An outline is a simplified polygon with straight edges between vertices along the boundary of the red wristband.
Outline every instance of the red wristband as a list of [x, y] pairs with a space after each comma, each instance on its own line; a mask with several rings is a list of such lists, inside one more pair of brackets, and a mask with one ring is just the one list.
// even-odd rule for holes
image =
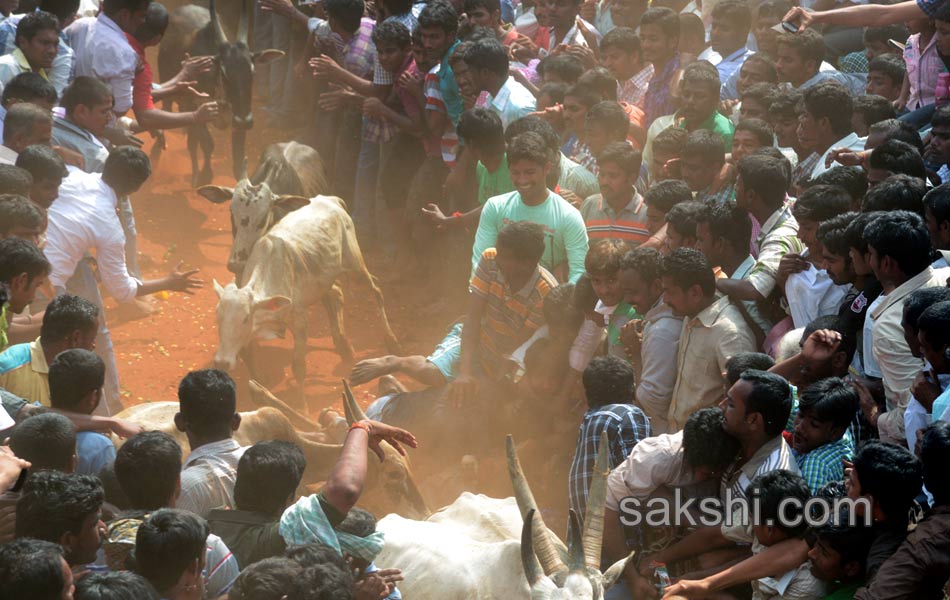
[[359, 421], [354, 423], [349, 427], [348, 432], [357, 429], [363, 429], [370, 436], [370, 430], [369, 426], [362, 422]]

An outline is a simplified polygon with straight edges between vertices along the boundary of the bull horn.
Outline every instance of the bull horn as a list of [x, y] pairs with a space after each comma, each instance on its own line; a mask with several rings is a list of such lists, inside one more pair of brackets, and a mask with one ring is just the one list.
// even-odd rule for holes
[[550, 575], [566, 569], [563, 557], [567, 555], [567, 550], [562, 543], [547, 527], [544, 522], [528, 483], [523, 473], [512, 436], [509, 434], [506, 439], [506, 446], [509, 474], [519, 509], [526, 521], [532, 515], [535, 522], [533, 537], [536, 554], [541, 563], [545, 574]]
[[600, 570], [600, 566], [604, 528], [607, 480], [609, 474], [608, 451], [609, 442], [607, 432], [603, 431], [601, 435], [594, 467], [594, 471], [587, 501], [583, 535], [583, 549], [586, 565], [592, 569]]
[[544, 575], [540, 564], [534, 553], [532, 536], [533, 530], [533, 518], [535, 514], [535, 509], [530, 509], [524, 521], [521, 539], [521, 558], [524, 571], [530, 587], [533, 587]]
[[257, 406], [262, 407], [268, 406], [278, 409], [287, 416], [296, 429], [306, 431], [319, 431], [321, 427], [304, 414], [288, 405], [277, 397], [264, 386], [252, 378], [249, 382], [250, 394], [252, 402]]
[[237, 34], [237, 42], [242, 43], [246, 45], [248, 41], [248, 30], [249, 26], [248, 21], [248, 13], [246, 0], [241, 0], [241, 11]]
[[[219, 45], [226, 43], [227, 41], [226, 37], [218, 19], [216, 11], [215, 0], [209, 0], [209, 5], [210, 25], [215, 37], [215, 42]], [[216, 48], [214, 52], [218, 52]]]
[[570, 573], [585, 573], [585, 563], [586, 559], [581, 532], [581, 528], [576, 511], [570, 508], [569, 513], [568, 542], [569, 546], [569, 562], [568, 567]]
[[366, 415], [355, 399], [351, 389], [347, 380], [343, 379], [344, 391], [343, 397], [344, 411], [349, 426], [356, 422], [367, 419]]

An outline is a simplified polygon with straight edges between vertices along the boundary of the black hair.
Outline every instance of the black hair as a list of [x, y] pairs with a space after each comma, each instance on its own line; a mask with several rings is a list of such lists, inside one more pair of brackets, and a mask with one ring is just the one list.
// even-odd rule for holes
[[32, 175], [24, 169], [8, 164], [0, 164], [0, 189], [4, 190], [4, 194], [17, 195], [24, 197], [29, 197], [33, 184]]
[[748, 253], [751, 236], [752, 226], [748, 211], [741, 209], [734, 202], [730, 201], [719, 204], [705, 205], [703, 210], [696, 217], [697, 224], [704, 223], [708, 225], [713, 238], [721, 238], [727, 241], [735, 253], [743, 255]]
[[950, 106], [945, 105], [937, 107], [931, 120], [931, 126], [934, 127], [939, 126], [950, 127]]
[[780, 118], [797, 118], [802, 99], [802, 93], [797, 90], [777, 95], [769, 107], [769, 118], [774, 121]]
[[311, 543], [309, 544], [289, 547], [285, 551], [284, 556], [293, 561], [303, 568], [315, 565], [328, 564], [338, 567], [342, 569], [346, 568], [344, 560], [340, 553], [334, 549], [320, 543]]
[[351, 600], [353, 583], [352, 577], [348, 571], [330, 564], [318, 564], [318, 565], [306, 567], [299, 575], [286, 600]]
[[665, 180], [655, 184], [650, 187], [645, 196], [645, 201], [649, 207], [653, 208], [667, 214], [675, 205], [685, 202], [691, 201], [693, 197], [688, 185], [682, 180]]
[[892, 103], [885, 98], [878, 95], [869, 94], [855, 97], [853, 103], [853, 113], [860, 115], [866, 125], [869, 127], [874, 124], [885, 120], [895, 118], [896, 114]]
[[681, 289], [686, 290], [695, 284], [699, 286], [704, 296], [712, 296], [716, 293], [715, 277], [708, 261], [701, 251], [691, 248], [678, 248], [663, 258], [661, 265], [661, 277], [669, 277], [675, 285]]
[[769, 436], [779, 435], [784, 429], [789, 417], [792, 405], [792, 393], [788, 382], [783, 377], [769, 372], [749, 369], [741, 374], [740, 379], [751, 384], [751, 390], [745, 401], [746, 414], [751, 413], [761, 413], [764, 424], [764, 433]]
[[26, 538], [20, 538], [0, 545], [0, 588], [4, 598], [15, 599], [46, 600], [61, 600], [66, 583], [62, 566], [64, 549], [58, 544], [49, 541]]
[[[538, 93], [538, 98], [544, 95], [549, 96], [554, 103], [563, 103], [564, 97], [569, 85], [565, 83], [557, 82], [550, 82], [540, 86]], [[565, 55], [557, 55], [561, 57]]]
[[[96, 78], [87, 76], [78, 76], [70, 83], [68, 87], [64, 90], [61, 105], [65, 110], [67, 115], [73, 114], [77, 106], [82, 105], [90, 108], [113, 101], [112, 89], [102, 81]], [[161, 4], [153, 2], [151, 6], [161, 6]]]
[[701, 215], [704, 211], [705, 207], [702, 203], [694, 201], [688, 201], [679, 203], [672, 207], [665, 215], [665, 220], [671, 228], [682, 236], [696, 238], [697, 223]]
[[641, 45], [640, 40], [634, 29], [627, 27], [616, 27], [605, 34], [601, 40], [600, 45], [600, 52], [603, 53], [610, 48], [614, 48], [626, 54], [641, 54]]
[[[904, 45], [910, 34], [908, 28], [904, 23], [897, 23], [893, 24], [880, 26], [865, 27], [862, 37], [863, 44], [878, 42], [887, 44], [892, 38]], [[888, 55], [894, 56], [892, 53]]]
[[531, 133], [540, 137], [543, 146], [546, 150], [548, 156], [546, 160], [551, 160], [554, 167], [558, 166], [561, 155], [561, 140], [559, 135], [550, 123], [534, 115], [529, 115], [509, 123], [505, 130], [505, 137], [509, 147], [508, 154], [508, 163], [511, 164], [510, 155], [510, 148], [515, 138], [525, 133]]
[[32, 537], [58, 543], [65, 533], [79, 534], [87, 518], [100, 510], [104, 495], [99, 479], [91, 475], [68, 474], [50, 470], [33, 473], [27, 478], [16, 504], [15, 534], [17, 538], [24, 537]]
[[859, 447], [852, 462], [862, 495], [871, 495], [889, 521], [895, 524], [907, 523], [908, 513], [917, 495], [921, 492], [922, 476], [922, 464], [906, 447], [877, 440], [869, 440]]
[[[710, 63], [706, 61], [698, 61], [690, 64], [684, 69], [682, 77], [682, 83], [693, 83], [705, 86], [718, 97], [720, 90], [721, 82], [718, 70]], [[705, 130], [696, 130], [699, 131], [707, 131]]]
[[592, 86], [582, 83], [580, 80], [569, 88], [565, 93], [565, 97], [570, 96], [574, 97], [583, 105], [589, 109], [602, 100], [602, 96], [599, 91]]
[[164, 506], [173, 495], [178, 484], [181, 469], [182, 449], [174, 438], [166, 433], [158, 431], [150, 431], [137, 434], [125, 442], [117, 451], [114, 467], [116, 477], [132, 508], [140, 510], [155, 510]]
[[147, 154], [140, 149], [130, 146], [122, 146], [110, 153], [104, 164], [101, 179], [120, 194], [129, 194], [139, 189], [151, 174], [151, 165]]
[[739, 29], [747, 31], [751, 29], [752, 13], [750, 9], [749, 3], [744, 0], [724, 0], [714, 5], [711, 17], [725, 19], [738, 26]]
[[11, 280], [21, 274], [26, 273], [29, 280], [50, 273], [50, 264], [41, 251], [33, 243], [17, 238], [0, 239], [0, 281], [9, 284]]
[[796, 220], [806, 220], [821, 223], [848, 211], [851, 203], [851, 198], [847, 191], [840, 187], [827, 185], [815, 185], [804, 190], [796, 201], [792, 208], [792, 213]]
[[898, 210], [911, 212], [923, 217], [924, 213], [923, 199], [927, 190], [925, 180], [914, 176], [903, 174], [898, 174], [890, 176], [875, 186], [869, 189], [862, 203], [862, 212], [883, 211], [889, 212]]
[[139, 527], [137, 531], [134, 551], [136, 572], [144, 577], [161, 593], [166, 593], [175, 585], [186, 570], [205, 553], [206, 541], [210, 532], [206, 520], [187, 511], [165, 508], [152, 513]]
[[815, 63], [816, 72], [824, 58], [825, 50], [824, 40], [821, 34], [812, 29], [807, 29], [804, 31], [793, 34], [783, 32], [778, 35], [777, 44], [786, 45], [798, 55], [804, 61], [810, 61]]
[[[611, 101], [602, 101], [592, 106], [586, 114], [586, 124], [589, 126], [594, 123], [609, 132], [617, 142], [624, 142], [626, 138], [630, 123], [627, 114], [618, 102]], [[635, 172], [640, 171], [638, 166]]]
[[127, 10], [131, 13], [136, 12], [148, 6], [150, 0], [102, 0], [100, 11], [110, 17], [117, 15], [117, 13], [123, 10]]
[[375, 46], [393, 46], [405, 50], [411, 46], [411, 34], [408, 28], [403, 24], [397, 21], [391, 20], [386, 20], [376, 26], [373, 30], [372, 35], [372, 39]]
[[51, 146], [36, 144], [24, 149], [18, 156], [15, 165], [30, 173], [34, 182], [62, 180], [69, 175], [64, 161]]
[[616, 102], [618, 100], [617, 95], [617, 81], [605, 67], [595, 67], [584, 72], [578, 80], [578, 85], [586, 86], [598, 93], [600, 97], [599, 100]]
[[472, 44], [465, 53], [463, 59], [470, 68], [478, 70], [484, 69], [503, 79], [507, 79], [509, 71], [509, 59], [507, 51], [498, 40], [493, 37], [489, 39], [481, 39]]
[[13, 99], [25, 102], [32, 102], [38, 100], [54, 104], [58, 97], [55, 87], [47, 80], [38, 74], [31, 71], [20, 73], [14, 77], [4, 86], [0, 103], [5, 107], [9, 107]]
[[9, 445], [15, 455], [32, 463], [33, 472], [43, 470], [54, 470], [64, 472], [71, 470], [76, 452], [76, 429], [70, 420], [63, 415], [53, 412], [44, 412], [37, 414], [33, 414], [17, 424], [10, 436]]
[[921, 446], [921, 460], [923, 464], [923, 478], [928, 491], [934, 496], [935, 505], [946, 505], [950, 500], [950, 482], [946, 477], [946, 465], [950, 463], [950, 423], [943, 421], [936, 421], [924, 431]]
[[465, 13], [469, 13], [478, 8], [485, 8], [490, 14], [496, 11], [501, 11], [501, 5], [500, 0], [464, 0], [463, 7]]
[[925, 309], [916, 322], [918, 330], [923, 333], [931, 347], [943, 349], [944, 356], [950, 356], [946, 349], [950, 343], [950, 301], [945, 300], [936, 302]]
[[462, 112], [457, 127], [457, 134], [467, 145], [479, 148], [492, 153], [503, 153], [506, 147], [503, 124], [498, 114], [491, 110], [483, 108], [475, 108]]
[[931, 243], [929, 233], [921, 217], [915, 213], [899, 210], [882, 215], [869, 223], [863, 234], [868, 244], [876, 250], [880, 259], [889, 256], [896, 261], [898, 266], [905, 275], [913, 276], [926, 269], [930, 262]]
[[593, 358], [582, 374], [582, 380], [587, 400], [588, 407], [592, 409], [612, 404], [629, 404], [633, 402], [635, 388], [633, 368], [624, 360], [615, 356], [609, 355]]
[[750, 132], [757, 140], [760, 146], [772, 146], [774, 139], [774, 132], [771, 126], [763, 120], [754, 118], [748, 118], [742, 120], [736, 125], [735, 132], [742, 131]]
[[776, 17], [780, 19], [792, 8], [792, 4], [789, 3], [788, 0], [764, 0], [758, 4], [757, 13], [759, 17], [768, 16]]
[[45, 227], [46, 217], [44, 210], [32, 202], [25, 196], [17, 194], [1, 194], [0, 199], [0, 236], [6, 237], [16, 227], [21, 227], [36, 231], [40, 231]]
[[334, 528], [338, 531], [364, 538], [370, 536], [376, 531], [377, 519], [372, 513], [364, 509], [354, 507], [350, 509], [343, 521]]
[[[864, 524], [860, 519], [856, 520], [853, 526], [845, 519], [837, 520], [831, 519], [810, 531], [816, 540], [840, 555], [840, 563], [842, 567], [852, 562], [858, 562], [860, 577], [864, 573], [870, 548], [876, 536], [875, 529]], [[845, 518], [848, 512], [843, 509]]]
[[905, 142], [916, 148], [922, 156], [924, 152], [924, 147], [922, 139], [919, 132], [914, 126], [907, 122], [892, 118], [875, 123], [869, 127], [869, 135], [874, 135], [882, 137], [885, 141], [890, 140], [897, 140]]
[[757, 370], [766, 371], [772, 368], [775, 364], [775, 360], [767, 354], [759, 352], [740, 352], [728, 358], [725, 365], [727, 381], [731, 388], [741, 377], [742, 373], [748, 370]]
[[559, 285], [552, 289], [544, 299], [542, 310], [546, 323], [550, 325], [556, 323], [575, 322], [578, 328], [583, 320], [583, 312], [577, 309], [574, 303], [574, 284], [570, 283], [565, 283]]
[[601, 152], [597, 157], [597, 162], [599, 166], [608, 163], [615, 164], [628, 174], [636, 174], [640, 172], [642, 161], [642, 154], [626, 141], [610, 142]]
[[629, 251], [625, 254], [621, 261], [620, 270], [632, 270], [636, 271], [644, 282], [652, 282], [660, 278], [662, 262], [662, 257], [656, 249], [644, 247], [640, 247]]
[[136, 40], [143, 44], [157, 37], [163, 36], [168, 28], [169, 20], [169, 12], [160, 2], [151, 2], [148, 7], [144, 21], [136, 30], [133, 35]]
[[26, 14], [19, 22], [16, 28], [16, 35], [17, 47], [20, 38], [24, 38], [28, 41], [30, 41], [43, 30], [52, 30], [59, 33], [60, 29], [59, 19], [54, 15], [48, 12], [42, 11], [37, 11]]
[[234, 582], [229, 592], [229, 600], [280, 600], [290, 592], [303, 567], [294, 561], [284, 557], [271, 557], [258, 561], [243, 569]]
[[782, 162], [776, 158], [754, 153], [741, 159], [737, 164], [738, 175], [742, 178], [744, 186], [748, 189], [755, 192], [766, 206], [774, 208], [780, 207], [784, 202], [789, 183], [789, 174]]
[[507, 151], [507, 160], [509, 165], [521, 160], [526, 160], [541, 165], [548, 164], [551, 160], [551, 152], [545, 141], [540, 135], [530, 131], [519, 135], [509, 140]]
[[52, 124], [52, 117], [46, 109], [28, 102], [19, 102], [9, 107], [4, 122], [3, 141], [6, 146], [12, 141], [15, 135], [31, 135], [35, 127], [40, 124]]
[[[764, 104], [767, 109], [777, 96], [779, 92], [777, 84], [778, 80], [778, 76], [774, 61], [766, 55], [760, 53], [749, 56], [742, 65], [760, 63], [766, 70], [765, 76], [767, 81], [760, 82], [752, 85], [742, 94], [741, 99], [750, 98], [757, 99]], [[758, 87], [758, 89], [752, 96], [748, 96], [749, 92]], [[768, 89], [768, 94], [764, 92]], [[761, 86], [769, 86], [767, 88]]]
[[696, 157], [707, 163], [723, 164], [725, 161], [725, 142], [721, 136], [708, 130], [702, 129], [698, 129], [689, 134], [688, 138], [683, 150], [682, 156], [684, 160], [688, 157]]
[[158, 594], [148, 581], [143, 577], [129, 571], [113, 571], [115, 572], [92, 573], [76, 580], [74, 600], [159, 600]]
[[721, 410], [715, 407], [709, 407], [697, 411], [690, 415], [685, 424], [682, 438], [683, 462], [693, 468], [706, 467], [716, 470], [721, 470], [728, 466], [737, 456], [741, 447], [738, 441], [723, 430], [723, 414]]
[[884, 54], [875, 57], [868, 63], [868, 73], [875, 71], [879, 72], [896, 84], [901, 84], [906, 73], [906, 65], [902, 57], [892, 54]]
[[40, 336], [44, 343], [53, 343], [63, 339], [76, 330], [87, 332], [99, 327], [99, 307], [82, 297], [66, 293], [55, 297], [46, 308], [44, 314], [40, 332]]
[[881, 211], [873, 211], [871, 212], [861, 212], [857, 214], [847, 227], [846, 235], [849, 248], [854, 248], [865, 254], [868, 253], [868, 245], [864, 233], [868, 224], [875, 219], [885, 213]]
[[666, 37], [678, 40], [680, 36], [680, 22], [676, 12], [669, 8], [665, 7], [654, 7], [647, 10], [641, 18], [640, 22], [641, 32], [644, 25], [657, 25]]
[[658, 133], [652, 143], [654, 153], [661, 152], [668, 152], [677, 156], [681, 156], [685, 148], [689, 134], [683, 129], [676, 127], [670, 127]]
[[904, 300], [903, 306], [902, 325], [906, 323], [916, 331], [918, 328], [918, 321], [926, 309], [935, 304], [941, 302], [950, 301], [950, 288], [942, 287], [927, 287], [915, 290]]
[[234, 381], [226, 372], [215, 369], [206, 369], [189, 372], [181, 381], [178, 390], [180, 405], [180, 412], [190, 430], [201, 436], [213, 437], [229, 436], [236, 409], [236, 394]]
[[922, 156], [912, 145], [895, 139], [886, 141], [872, 150], [869, 159], [870, 168], [888, 171], [893, 174], [905, 174], [922, 179], [926, 179], [926, 170]]
[[833, 133], [842, 137], [851, 131], [851, 119], [853, 111], [852, 97], [849, 91], [842, 85], [834, 81], [825, 81], [805, 90], [803, 94], [803, 104], [808, 113], [817, 121], [823, 118], [827, 119]]
[[549, 55], [541, 59], [537, 66], [537, 73], [543, 78], [545, 72], [556, 73], [560, 79], [569, 85], [576, 83], [584, 71], [584, 66], [577, 57], [566, 53], [554, 55]]
[[504, 226], [498, 233], [495, 246], [499, 249], [503, 248], [518, 260], [534, 263], [539, 262], [544, 253], [544, 229], [541, 225], [527, 221], [518, 221]]
[[59, 353], [50, 364], [48, 376], [51, 406], [58, 409], [74, 411], [82, 400], [90, 393], [101, 389], [105, 380], [105, 365], [102, 359], [92, 351], [79, 348], [73, 348]]
[[585, 272], [577, 279], [575, 283], [573, 301], [575, 306], [582, 311], [588, 311], [593, 310], [597, 303], [598, 299], [594, 291], [589, 274]]
[[293, 443], [282, 441], [264, 441], [257, 443], [246, 450], [239, 461], [234, 489], [234, 501], [239, 510], [253, 511], [271, 515], [280, 513], [286, 506], [287, 500], [295, 493], [306, 467], [306, 460], [301, 450]]
[[854, 202], [856, 202], [863, 198], [868, 189], [868, 184], [866, 171], [863, 168], [855, 166], [836, 166], [822, 173], [810, 181], [808, 185], [834, 185], [845, 189], [851, 197]]
[[365, 8], [363, 0], [325, 0], [324, 5], [325, 11], [328, 16], [339, 22], [346, 31], [355, 32], [359, 29], [361, 20], [363, 16]]
[[[802, 475], [783, 469], [778, 469], [755, 476], [748, 486], [745, 493], [748, 499], [757, 499], [759, 508], [758, 515], [760, 520], [757, 525], [766, 524], [773, 525], [790, 537], [797, 538], [801, 537], [809, 526], [805, 519], [785, 519], [788, 501], [797, 500], [793, 505], [797, 509], [801, 509], [811, 497], [809, 488]], [[790, 525], [794, 521], [797, 525]]]
[[950, 221], [950, 184], [941, 184], [927, 192], [923, 199], [923, 204], [933, 215], [937, 224]]
[[419, 27], [428, 28], [439, 28], [447, 34], [453, 34], [457, 31], [459, 19], [457, 11], [450, 3], [443, 0], [434, 0], [425, 6], [418, 16]]
[[852, 421], [859, 407], [859, 397], [853, 386], [838, 377], [829, 377], [813, 383], [802, 390], [799, 396], [799, 415], [807, 411], [811, 417], [824, 422], [831, 422], [833, 427], [846, 428]]
[[809, 322], [805, 327], [802, 334], [802, 341], [818, 330], [825, 329], [837, 332], [840, 336], [839, 352], [844, 352], [846, 356], [846, 363], [850, 365], [857, 349], [857, 333], [846, 318], [836, 315], [824, 315], [816, 318]]

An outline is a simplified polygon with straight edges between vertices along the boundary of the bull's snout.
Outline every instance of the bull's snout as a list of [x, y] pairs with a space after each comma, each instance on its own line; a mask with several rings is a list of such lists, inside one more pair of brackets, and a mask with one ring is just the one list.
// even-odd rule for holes
[[226, 372], [232, 372], [236, 366], [236, 358], [232, 357], [224, 357], [216, 354], [212, 362], [213, 368]]
[[233, 127], [244, 130], [250, 130], [253, 126], [253, 117], [252, 113], [247, 115], [242, 117], [243, 116], [234, 115], [232, 118], [232, 123]]

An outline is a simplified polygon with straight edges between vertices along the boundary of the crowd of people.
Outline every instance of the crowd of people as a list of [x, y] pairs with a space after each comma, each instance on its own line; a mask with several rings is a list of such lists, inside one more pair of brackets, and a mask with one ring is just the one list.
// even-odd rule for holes
[[[297, 495], [307, 460], [296, 445], [273, 440], [242, 447], [232, 436], [240, 425], [234, 381], [218, 369], [192, 371], [180, 382], [175, 427], [188, 440], [189, 455], [174, 437], [121, 420], [118, 375], [101, 292], [147, 313], [142, 297], [162, 291], [196, 293], [204, 283], [189, 269], [146, 281], [139, 266], [133, 200], [153, 170], [138, 134], [210, 123], [226, 108], [194, 87], [197, 78], [223, 69], [212, 56], [188, 56], [173, 79], [157, 82], [144, 49], [160, 44], [170, 22], [169, 8], [149, 0], [103, 0], [98, 8], [76, 0], [0, 1], [0, 425], [0, 582], [0, 599], [243, 599], [399, 598], [400, 570], [373, 562], [386, 542], [373, 515], [357, 507], [371, 451], [417, 443], [402, 425], [435, 410], [470, 410], [469, 429], [507, 397], [479, 392], [499, 386], [531, 397], [557, 427], [579, 428], [565, 493], [572, 513], [583, 521], [602, 439], [609, 445], [603, 565], [637, 552], [606, 598], [701, 597], [814, 599], [943, 598], [950, 593], [950, 482], [941, 467], [950, 450], [950, 2], [933, 0], [887, 3], [769, 0], [377, 0], [253, 1], [256, 99], [266, 128], [318, 150], [333, 193], [346, 202], [363, 249], [380, 256], [388, 277], [418, 280], [436, 305], [466, 284], [468, 303], [430, 354], [366, 358], [351, 368], [354, 386], [384, 377], [386, 393], [347, 432], [340, 457], [318, 495]], [[675, 501], [718, 503], [721, 524], [631, 519], [639, 506]], [[835, 507], [822, 520], [789, 522], [784, 506], [818, 500]], [[430, 406], [399, 392], [406, 378], [443, 391]], [[154, 102], [186, 98], [198, 108], [189, 113], [158, 109]], [[758, 502], [755, 520], [732, 512], [734, 499]]]

